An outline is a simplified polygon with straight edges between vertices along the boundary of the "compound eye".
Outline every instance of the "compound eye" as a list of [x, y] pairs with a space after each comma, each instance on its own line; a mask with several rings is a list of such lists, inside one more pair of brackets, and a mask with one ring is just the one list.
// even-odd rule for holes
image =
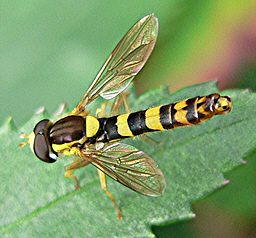
[[40, 121], [35, 125], [34, 130], [35, 131], [33, 131], [36, 136], [40, 131], [45, 130], [47, 126], [50, 121], [51, 120], [45, 119]]
[[41, 121], [35, 126], [34, 130], [35, 136], [33, 149], [36, 156], [41, 160], [47, 163], [51, 163], [56, 162], [56, 160], [57, 156], [50, 151], [50, 145], [48, 141], [47, 134], [47, 126], [50, 121], [46, 119]]

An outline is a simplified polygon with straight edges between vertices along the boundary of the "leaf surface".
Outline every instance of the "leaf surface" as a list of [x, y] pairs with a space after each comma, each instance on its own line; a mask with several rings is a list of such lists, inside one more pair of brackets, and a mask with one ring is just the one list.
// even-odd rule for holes
[[[22, 149], [17, 146], [21, 143], [19, 136], [20, 132], [30, 133], [37, 121], [48, 116], [45, 112], [36, 114], [21, 128], [17, 130], [12, 120], [8, 119], [0, 129], [1, 161], [1, 202], [0, 206], [2, 213], [0, 220], [1, 228], [0, 237], [9, 237], [115, 237], [151, 237], [150, 224], [164, 224], [191, 218], [195, 216], [190, 206], [191, 202], [202, 199], [227, 183], [223, 173], [231, 170], [244, 163], [243, 158], [256, 147], [256, 133], [251, 132], [256, 130], [255, 115], [252, 111], [256, 105], [256, 94], [240, 90], [230, 90], [220, 94], [231, 96], [233, 100], [233, 109], [230, 114], [223, 116], [216, 116], [210, 120], [197, 126], [180, 128], [170, 131], [147, 134], [156, 142], [152, 144], [138, 138], [125, 140], [125, 143], [129, 143], [151, 155], [165, 175], [167, 183], [167, 187], [162, 197], [158, 198], [150, 198], [136, 193], [108, 178], [108, 189], [114, 196], [123, 213], [124, 220], [117, 220], [115, 210], [109, 198], [101, 189], [95, 168], [90, 165], [77, 171], [78, 176], [82, 187], [80, 191], [75, 191], [73, 181], [64, 178], [64, 166], [71, 162], [71, 158], [62, 158], [54, 164], [45, 164], [38, 160], [31, 152], [28, 146]], [[129, 96], [129, 101], [133, 111], [178, 101], [186, 98], [218, 92], [217, 83], [214, 81], [185, 88], [171, 95], [165, 87], [160, 87], [149, 91], [137, 98], [132, 90]], [[90, 109], [94, 112], [101, 104], [94, 102]]]

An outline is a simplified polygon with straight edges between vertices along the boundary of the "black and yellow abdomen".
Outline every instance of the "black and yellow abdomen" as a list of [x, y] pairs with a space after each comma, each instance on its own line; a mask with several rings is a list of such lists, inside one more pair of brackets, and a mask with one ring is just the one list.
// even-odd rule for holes
[[89, 115], [85, 117], [77, 115], [69, 115], [57, 121], [53, 124], [49, 124], [43, 132], [48, 134], [47, 137], [51, 146], [51, 150], [56, 154], [61, 153], [64, 155], [73, 155], [72, 147], [82, 147], [86, 144], [93, 144], [97, 142], [108, 142], [138, 135], [149, 132], [160, 131], [172, 129], [177, 127], [195, 125], [210, 119], [212, 116], [220, 114], [226, 114], [231, 110], [232, 104], [231, 100], [228, 96], [223, 97], [218, 94], [212, 94], [207, 96], [190, 98], [182, 101], [152, 108], [136, 112], [123, 114], [107, 118], [99, 118]]
[[232, 104], [231, 98], [227, 97], [228, 96], [223, 97], [218, 94], [213, 94], [201, 97], [197, 97], [166, 105], [151, 108], [141, 111], [124, 114], [107, 118], [99, 118], [99, 120], [103, 134], [95, 140], [104, 142], [131, 137], [148, 132], [160, 131], [172, 129], [177, 127], [195, 125], [210, 119], [213, 115], [226, 114], [231, 110]]

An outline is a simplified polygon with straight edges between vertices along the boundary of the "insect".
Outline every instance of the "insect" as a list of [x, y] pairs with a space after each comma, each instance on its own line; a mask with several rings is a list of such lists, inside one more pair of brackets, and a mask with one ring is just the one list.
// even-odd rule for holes
[[[22, 133], [21, 137], [30, 139], [20, 145], [22, 147], [29, 143], [32, 151], [39, 159], [47, 163], [53, 163], [61, 156], [74, 156], [73, 162], [65, 168], [65, 177], [74, 179], [76, 188], [80, 188], [79, 182], [73, 171], [89, 164], [93, 165], [97, 168], [102, 188], [111, 199], [117, 212], [117, 218], [122, 220], [122, 214], [113, 196], [107, 189], [105, 174], [129, 188], [143, 195], [155, 197], [161, 196], [166, 186], [166, 182], [162, 172], [151, 157], [144, 152], [130, 145], [120, 142], [124, 138], [136, 136], [148, 132], [161, 131], [183, 126], [195, 125], [210, 119], [213, 115], [227, 114], [232, 109], [232, 99], [227, 96], [221, 96], [216, 93], [207, 96], [190, 98], [176, 103], [151, 108], [137, 112], [113, 115], [117, 113], [121, 104], [127, 104], [123, 92], [131, 82], [134, 77], [145, 64], [153, 49], [156, 41], [158, 30], [158, 21], [152, 13], [142, 18], [128, 31], [113, 51], [76, 107], [72, 112], [53, 122], [47, 119], [42, 120], [35, 125], [33, 132], [28, 136]], [[115, 102], [112, 107], [112, 115], [105, 117], [104, 112], [104, 103], [97, 116], [92, 116], [86, 107], [100, 96], [107, 100], [115, 98]]]

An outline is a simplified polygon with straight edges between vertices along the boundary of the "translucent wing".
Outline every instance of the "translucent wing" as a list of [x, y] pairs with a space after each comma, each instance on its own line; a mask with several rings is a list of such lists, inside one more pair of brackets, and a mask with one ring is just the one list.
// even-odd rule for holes
[[95, 166], [106, 174], [113, 179], [121, 183], [131, 189], [137, 192], [147, 196], [151, 196], [156, 197], [160, 196], [163, 192], [166, 186], [165, 178], [161, 170], [157, 168], [157, 165], [152, 158], [143, 152], [132, 146], [122, 143], [110, 143], [103, 148], [102, 151], [85, 151], [83, 152], [85, 156], [90, 158], [90, 162]]
[[90, 87], [80, 101], [77, 107], [78, 112], [82, 110], [87, 105], [99, 96], [100, 96], [108, 100], [115, 97], [125, 89], [131, 82], [135, 75], [139, 72], [146, 62], [152, 51], [156, 41], [158, 30], [158, 20], [151, 14], [146, 16], [137, 22], [125, 35], [115, 48], [97, 75]]

